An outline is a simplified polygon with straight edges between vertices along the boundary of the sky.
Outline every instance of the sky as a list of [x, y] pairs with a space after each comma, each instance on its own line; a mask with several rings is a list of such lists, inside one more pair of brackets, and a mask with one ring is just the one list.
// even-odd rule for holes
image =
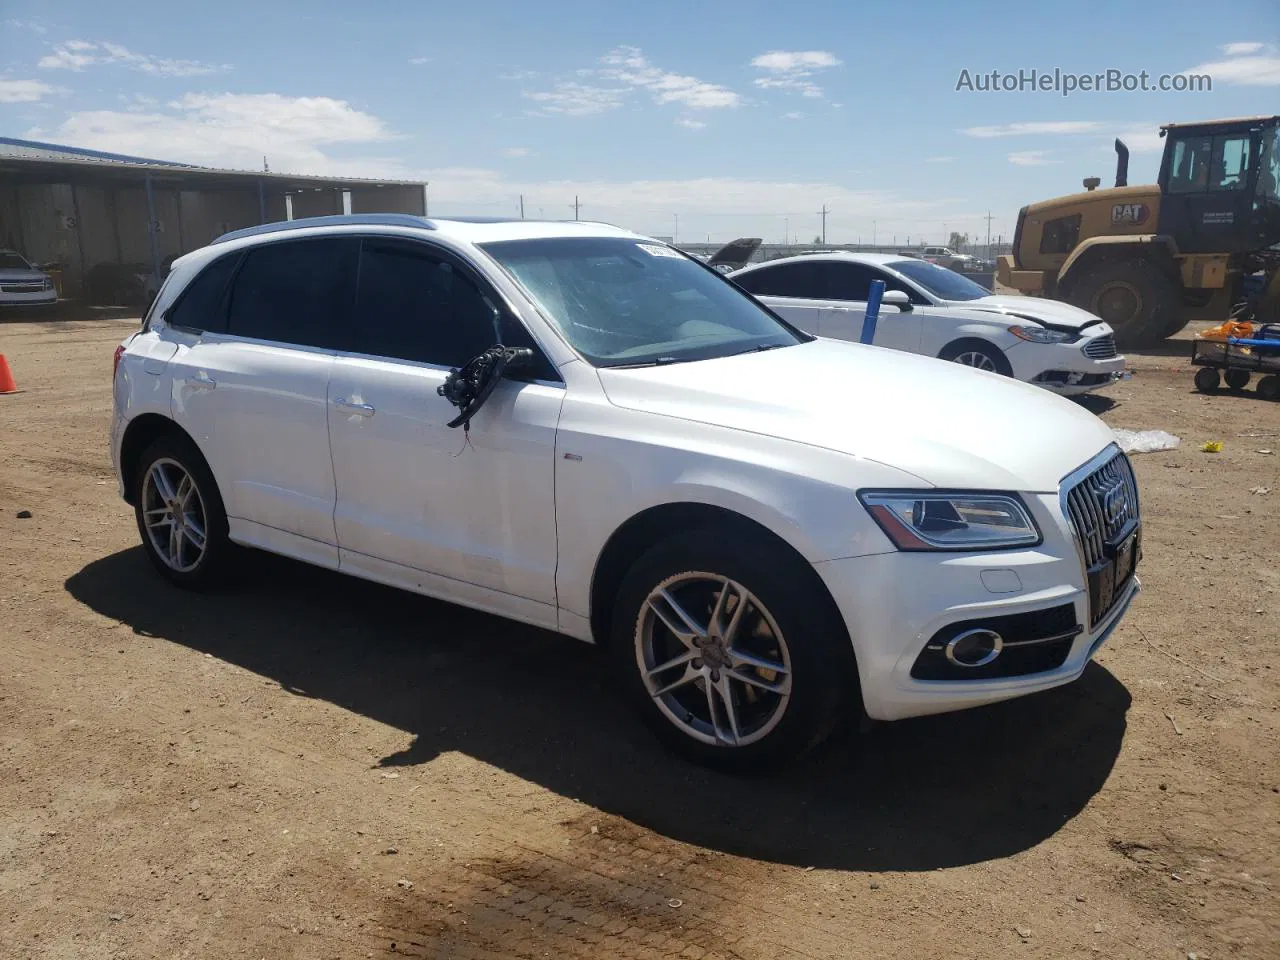
[[[941, 243], [955, 230], [980, 241], [1011, 234], [1020, 205], [1079, 190], [1082, 177], [1113, 178], [1117, 135], [1131, 148], [1130, 183], [1155, 182], [1160, 123], [1280, 111], [1280, 0], [1030, 3], [879, 2], [583, 2], [579, 0], [383, 3], [227, 1], [195, 6], [135, 0], [128, 4], [0, 0], [0, 135], [221, 167], [285, 172], [426, 180], [430, 215], [519, 215], [564, 220], [579, 215], [686, 242], [747, 236], [808, 242], [821, 233], [823, 206], [829, 243]], [[984, 90], [991, 72], [1016, 77], [1104, 73], [1212, 77], [1211, 90]]]

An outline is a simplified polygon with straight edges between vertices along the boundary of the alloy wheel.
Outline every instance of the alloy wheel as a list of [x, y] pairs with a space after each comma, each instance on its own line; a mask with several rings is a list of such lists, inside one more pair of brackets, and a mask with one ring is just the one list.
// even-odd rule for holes
[[967, 351], [959, 354], [954, 358], [954, 362], [969, 366], [978, 369], [993, 372], [998, 372], [997, 366], [991, 357], [982, 351]]
[[741, 584], [715, 573], [686, 571], [663, 580], [648, 594], [638, 620], [635, 636], [636, 661], [648, 693], [666, 718], [686, 735], [705, 744], [744, 747], [765, 738], [782, 720], [791, 696], [792, 676], [790, 652], [781, 630], [761, 601]]
[[207, 543], [207, 518], [204, 504], [194, 479], [182, 464], [173, 459], [164, 458], [153, 461], [146, 474], [142, 488], [142, 513], [147, 535], [154, 552], [170, 569], [183, 574], [196, 568], [205, 554]]

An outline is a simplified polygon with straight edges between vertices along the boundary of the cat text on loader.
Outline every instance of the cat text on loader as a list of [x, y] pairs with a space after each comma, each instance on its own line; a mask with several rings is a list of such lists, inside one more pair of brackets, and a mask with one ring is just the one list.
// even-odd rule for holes
[[1234, 315], [1260, 322], [1280, 322], [1280, 115], [1172, 124], [1160, 128], [1165, 144], [1157, 186], [1128, 186], [1128, 149], [1117, 139], [1116, 186], [1099, 189], [1098, 177], [1084, 179], [1085, 192], [1024, 206], [1019, 213], [1011, 255], [999, 258], [997, 282], [1025, 293], [1067, 301], [1100, 316], [1114, 327], [1118, 343], [1129, 348], [1151, 345], [1171, 336], [1192, 320], [1222, 321]]

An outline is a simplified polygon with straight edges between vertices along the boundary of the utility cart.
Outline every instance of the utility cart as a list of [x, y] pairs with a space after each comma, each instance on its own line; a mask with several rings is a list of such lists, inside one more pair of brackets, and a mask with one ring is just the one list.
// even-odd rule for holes
[[1200, 368], [1195, 375], [1194, 382], [1197, 389], [1203, 392], [1213, 392], [1224, 382], [1231, 391], [1243, 391], [1255, 373], [1263, 374], [1254, 387], [1259, 398], [1272, 401], [1280, 400], [1280, 325], [1268, 324], [1250, 337], [1228, 337], [1221, 339], [1198, 338], [1192, 341], [1191, 364]]

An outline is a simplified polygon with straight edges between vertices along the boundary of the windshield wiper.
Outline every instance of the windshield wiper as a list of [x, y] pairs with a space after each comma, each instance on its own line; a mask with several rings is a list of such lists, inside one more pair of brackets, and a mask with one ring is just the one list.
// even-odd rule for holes
[[633, 369], [667, 365], [682, 362], [689, 362], [697, 358], [683, 358], [668, 356], [663, 356], [650, 361], [622, 364], [608, 364], [609, 368], [616, 369]]
[[786, 346], [786, 344], [774, 343], [765, 343], [728, 355], [735, 356], [755, 352], [761, 352]]

